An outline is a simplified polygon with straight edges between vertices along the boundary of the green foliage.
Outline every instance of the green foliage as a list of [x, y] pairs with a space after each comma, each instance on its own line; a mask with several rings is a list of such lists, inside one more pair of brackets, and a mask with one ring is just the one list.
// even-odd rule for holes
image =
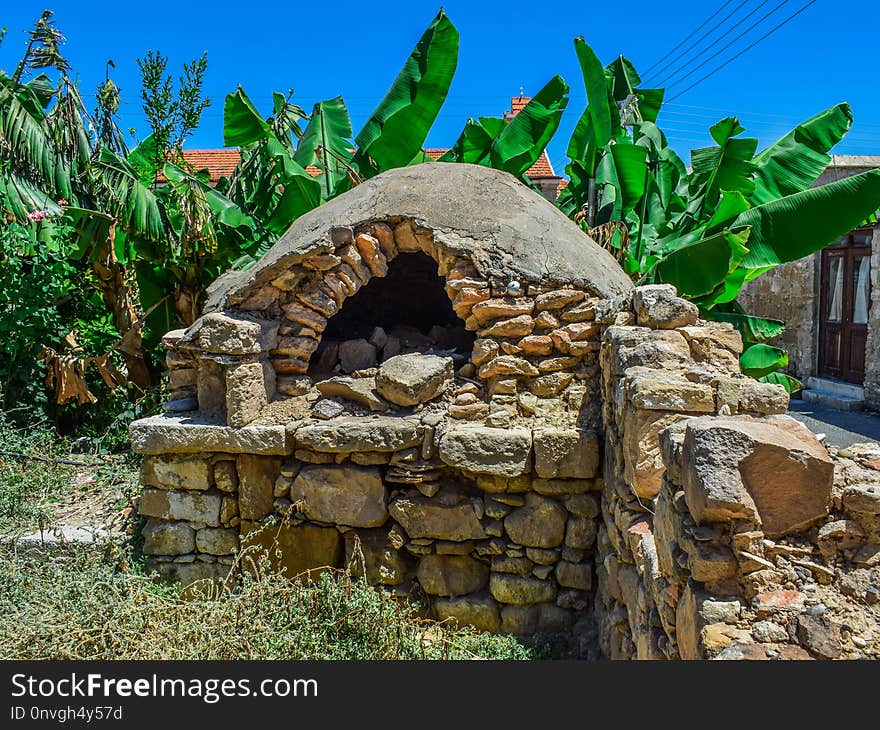
[[218, 594], [207, 586], [184, 597], [179, 586], [158, 584], [135, 569], [125, 553], [118, 553], [113, 561], [96, 554], [69, 552], [52, 560], [36, 560], [12, 553], [3, 554], [0, 575], [0, 653], [4, 659], [346, 659], [371, 660], [466, 659], [524, 659], [544, 657], [543, 649], [509, 636], [489, 635], [421, 619], [413, 606], [395, 601], [341, 571], [326, 572], [308, 582], [294, 582], [276, 574], [249, 579]]
[[[741, 136], [745, 130], [736, 117], [724, 118], [709, 129], [716, 145], [692, 151], [690, 171], [671, 149], [656, 122], [662, 103], [662, 90], [640, 89], [638, 75], [629, 60], [620, 57], [604, 68], [582, 38], [574, 40], [589, 102], [568, 145], [570, 182], [557, 204], [589, 232], [616, 224], [625, 224], [629, 236], [609, 236], [610, 247], [627, 272], [640, 283], [671, 283], [685, 296], [699, 305], [704, 317], [730, 322], [740, 330], [746, 346], [742, 361], [743, 372], [763, 379], [788, 364], [787, 354], [762, 342], [782, 333], [782, 322], [747, 316], [734, 302], [744, 284], [781, 263], [796, 260], [817, 251], [859, 225], [880, 207], [880, 171], [876, 170], [818, 187], [812, 187], [831, 160], [827, 153], [848, 132], [853, 119], [847, 104], [839, 104], [809, 119], [758, 155], [756, 139]], [[792, 389], [797, 381], [780, 375], [774, 381]]]

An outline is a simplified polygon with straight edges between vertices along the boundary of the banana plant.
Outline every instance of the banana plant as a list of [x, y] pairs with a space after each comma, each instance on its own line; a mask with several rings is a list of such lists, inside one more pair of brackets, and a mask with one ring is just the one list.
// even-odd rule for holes
[[639, 283], [670, 283], [699, 306], [705, 318], [729, 322], [740, 330], [746, 346], [740, 362], [743, 372], [763, 380], [780, 383], [790, 390], [800, 387], [795, 379], [778, 371], [788, 365], [787, 352], [766, 342], [783, 332], [784, 322], [748, 315], [735, 301], [743, 285], [774, 267], [820, 250], [868, 219], [880, 206], [880, 169], [812, 188], [831, 160], [827, 152], [845, 136], [853, 121], [848, 104], [838, 104], [812, 117], [758, 154], [758, 140], [741, 136], [745, 130], [736, 117], [724, 118], [709, 129], [715, 145], [692, 151], [690, 170], [672, 150], [656, 120], [662, 109], [663, 90], [641, 89], [636, 69], [623, 56], [604, 67], [582, 38], [574, 40], [589, 100], [568, 146], [570, 183], [558, 200], [559, 207], [613, 251], [629, 274]]

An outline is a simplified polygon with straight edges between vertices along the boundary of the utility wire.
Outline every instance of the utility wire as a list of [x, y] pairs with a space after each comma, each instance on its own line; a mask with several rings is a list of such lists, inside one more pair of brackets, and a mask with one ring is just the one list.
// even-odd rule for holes
[[661, 64], [707, 24], [728, 6], [734, 0], [726, 0], [721, 7], [710, 15], [695, 29], [687, 35], [673, 48], [651, 66], [644, 71], [645, 74], [649, 74], [655, 68]]
[[769, 31], [725, 61], [717, 67], [674, 96], [668, 101], [672, 101], [680, 97], [722, 69], [767, 38], [799, 15], [816, 2], [816, 0], [811, 0], [794, 13], [775, 26]]
[[701, 43], [705, 38], [709, 36], [742, 8], [747, 2], [747, 0], [743, 0], [733, 10], [720, 21], [679, 54], [663, 68], [651, 77], [655, 78], [667, 70], [671, 66]]
[[[713, 42], [713, 46], [707, 46], [696, 56], [670, 72], [664, 78], [657, 82], [657, 86], [666, 87], [668, 82], [682, 72], [687, 70], [689, 65], [693, 64], [730, 34], [736, 30], [766, 4], [770, 0], [763, 0]], [[758, 25], [786, 4], [790, 0], [784, 0], [767, 14], [715, 54], [704, 61], [685, 76], [700, 68]], [[673, 86], [678, 82], [673, 81], [669, 86]]]
[[685, 74], [685, 75], [669, 84], [668, 88], [678, 85], [702, 68], [711, 61], [716, 58], [762, 23], [789, 2], [791, 0], [782, 0], [782, 1], [744, 31], [726, 44], [720, 49]]

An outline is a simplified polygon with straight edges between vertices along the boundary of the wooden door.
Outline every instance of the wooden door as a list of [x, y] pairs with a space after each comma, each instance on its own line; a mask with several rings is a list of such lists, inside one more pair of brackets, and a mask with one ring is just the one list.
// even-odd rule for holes
[[870, 280], [871, 230], [854, 231], [836, 244], [822, 250], [820, 301], [819, 375], [859, 384], [864, 381], [864, 373], [868, 315], [870, 304]]

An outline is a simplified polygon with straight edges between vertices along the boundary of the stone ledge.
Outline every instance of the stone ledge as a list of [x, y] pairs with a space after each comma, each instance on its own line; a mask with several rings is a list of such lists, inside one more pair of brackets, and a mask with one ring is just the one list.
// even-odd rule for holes
[[249, 426], [238, 428], [213, 423], [196, 414], [163, 414], [134, 421], [129, 427], [133, 452], [147, 455], [177, 453], [202, 453], [206, 452], [243, 453], [258, 455], [282, 455], [290, 453], [293, 448], [293, 441], [283, 425], [271, 426]]

